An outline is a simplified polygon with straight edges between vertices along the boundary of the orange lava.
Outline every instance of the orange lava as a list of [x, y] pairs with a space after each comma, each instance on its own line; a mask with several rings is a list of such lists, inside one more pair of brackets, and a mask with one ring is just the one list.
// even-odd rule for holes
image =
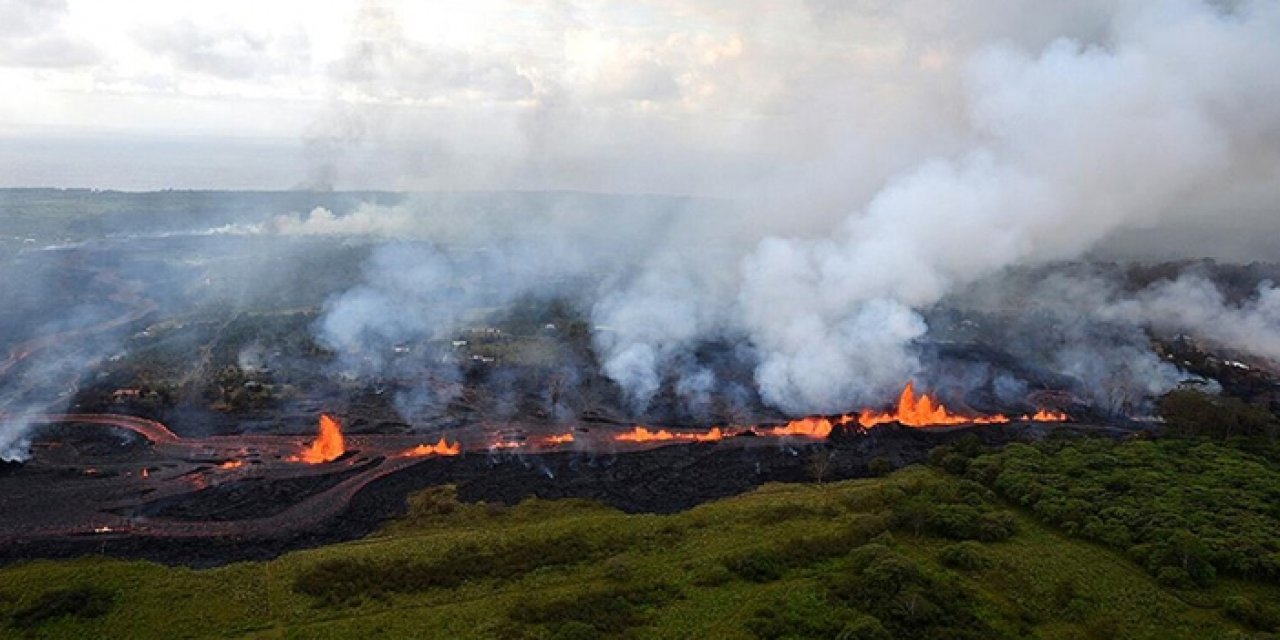
[[289, 461], [317, 464], [331, 461], [341, 456], [345, 451], [345, 440], [341, 430], [341, 426], [337, 420], [326, 414], [320, 416], [318, 437], [310, 446], [297, 456], [288, 457]]
[[814, 438], [824, 438], [830, 435], [837, 423], [829, 418], [811, 416], [791, 421], [784, 425], [768, 429], [765, 433], [775, 436], [798, 436]]
[[562, 434], [548, 436], [544, 439], [543, 443], [550, 446], [573, 443], [574, 441], [574, 434], [571, 432]]
[[913, 383], [909, 381], [901, 393], [896, 410], [888, 412], [879, 412], [872, 410], [864, 410], [857, 419], [862, 428], [869, 428], [879, 424], [894, 422], [913, 427], [964, 424], [992, 424], [1010, 422], [1009, 418], [1001, 414], [986, 416], [965, 416], [952, 413], [942, 404], [927, 393], [922, 394], [917, 398], [915, 394]]
[[460, 442], [456, 442], [449, 444], [443, 436], [436, 444], [422, 444], [402, 452], [398, 457], [418, 457], [434, 455], [455, 456], [461, 454], [461, 446]]
[[1040, 409], [1034, 414], [1022, 417], [1025, 420], [1040, 422], [1064, 422], [1069, 420], [1069, 416], [1064, 412], [1042, 409]]
[[720, 427], [713, 427], [705, 433], [692, 433], [674, 432], [664, 429], [653, 431], [641, 425], [637, 425], [629, 432], [618, 434], [614, 439], [618, 441], [643, 443], [648, 442], [671, 441], [679, 440], [684, 441], [706, 442], [722, 440], [726, 434]]
[[228, 470], [240, 468], [245, 465], [244, 461], [240, 460], [226, 460], [217, 466], [221, 469]]

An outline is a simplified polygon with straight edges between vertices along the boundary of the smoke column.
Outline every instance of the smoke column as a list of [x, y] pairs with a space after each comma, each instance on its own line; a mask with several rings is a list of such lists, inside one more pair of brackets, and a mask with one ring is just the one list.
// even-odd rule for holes
[[[514, 295], [539, 283], [592, 274], [600, 277], [587, 293], [602, 367], [641, 412], [667, 378], [695, 405], [719, 384], [714, 372], [689, 357], [690, 347], [707, 340], [739, 342], [755, 361], [754, 382], [766, 403], [790, 413], [834, 412], [882, 402], [925, 366], [918, 345], [929, 329], [922, 313], [962, 287], [1019, 267], [1079, 257], [1113, 234], [1185, 220], [1235, 216], [1242, 198], [1274, 203], [1280, 163], [1280, 6], [1272, 2], [1209, 3], [1190, 0], [1153, 0], [1049, 11], [1012, 2], [1005, 13], [940, 26], [921, 19], [930, 3], [905, 3], [878, 16], [923, 51], [911, 68], [887, 81], [858, 60], [823, 68], [772, 97], [793, 126], [738, 129], [739, 147], [803, 160], [753, 181], [707, 178], [704, 191], [737, 194], [731, 205], [642, 225], [586, 207], [581, 215], [540, 217], [495, 240]], [[387, 301], [407, 301], [422, 322], [438, 314], [427, 306], [444, 280], [428, 255], [414, 268], [380, 253], [369, 267], [366, 284], [334, 302], [320, 327], [335, 349], [362, 336], [395, 337], [404, 327], [384, 312], [365, 313]], [[1255, 305], [1225, 318], [1215, 336], [1230, 343], [1248, 343], [1275, 325], [1266, 291]], [[538, 92], [540, 127], [572, 134], [561, 118], [583, 118], [584, 131], [601, 125], [571, 92]], [[398, 211], [386, 217], [399, 237], [490, 239], [493, 227], [441, 230]], [[1144, 294], [1137, 310], [1098, 312], [1103, 320], [1141, 325], [1173, 297], [1192, 294], [1185, 283]], [[529, 141], [541, 172], [585, 141], [539, 135]], [[1177, 376], [1136, 354], [1124, 369], [1156, 393]], [[1086, 378], [1105, 367], [1091, 352], [1062, 350], [1056, 367]], [[372, 217], [348, 220], [315, 215], [286, 222], [290, 233], [374, 223]], [[811, 28], [854, 22], [838, 7], [814, 2]], [[831, 123], [822, 110], [849, 100], [867, 102], [845, 110], [866, 122]], [[1168, 321], [1204, 327], [1224, 318], [1174, 315]], [[749, 43], [718, 49], [718, 65], [751, 48]], [[858, 92], [860, 82], [895, 96], [892, 100]], [[457, 324], [432, 320], [432, 332]], [[1222, 307], [1210, 294], [1197, 300]], [[679, 150], [679, 135], [663, 138]], [[531, 266], [508, 259], [528, 255]], [[549, 263], [536, 256], [564, 256]]]

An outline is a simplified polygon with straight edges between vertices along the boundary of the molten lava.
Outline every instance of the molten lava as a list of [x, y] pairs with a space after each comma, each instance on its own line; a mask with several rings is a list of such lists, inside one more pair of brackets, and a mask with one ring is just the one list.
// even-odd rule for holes
[[[916, 398], [913, 383], [908, 382], [900, 396], [896, 410], [889, 412], [880, 412], [866, 409], [858, 418], [858, 423], [865, 429], [881, 424], [894, 422], [913, 427], [966, 424], [997, 424], [1011, 422], [1010, 418], [1002, 414], [983, 416], [964, 416], [953, 413], [926, 392]], [[1034, 413], [1021, 416], [1021, 420], [1040, 422], [1063, 422], [1070, 419], [1065, 412], [1041, 409]]]
[[972, 417], [952, 413], [942, 404], [926, 393], [916, 397], [913, 382], [908, 382], [901, 394], [896, 409], [890, 412], [879, 412], [870, 409], [862, 412], [857, 421], [864, 428], [869, 428], [879, 424], [894, 422], [913, 427], [964, 424], [986, 424], [1007, 423], [1011, 419], [1001, 414]]
[[718, 441], [723, 439], [726, 435], [720, 427], [714, 427], [705, 433], [690, 433], [674, 432], [664, 429], [653, 431], [641, 425], [637, 425], [629, 432], [619, 434], [614, 438], [618, 441], [643, 443], [648, 442], [671, 441], [678, 440], [700, 442]]
[[835, 426], [847, 424], [853, 420], [850, 416], [842, 416], [834, 420], [826, 417], [815, 417], [811, 416], [792, 421], [784, 425], [769, 429], [766, 433], [776, 436], [798, 436], [814, 438], [825, 438], [829, 436]]
[[1065, 422], [1070, 418], [1065, 412], [1042, 409], [1038, 409], [1036, 413], [1028, 416], [1023, 416], [1024, 420], [1040, 422]]
[[317, 464], [331, 461], [341, 456], [345, 451], [345, 440], [341, 430], [341, 426], [337, 420], [326, 414], [322, 414], [320, 418], [318, 436], [311, 446], [298, 455], [288, 458], [289, 461]]
[[434, 455], [455, 456], [461, 454], [461, 446], [460, 442], [456, 442], [449, 444], [443, 436], [436, 444], [421, 444], [405, 451], [398, 455], [401, 457], [418, 457]]
[[572, 443], [574, 442], [574, 434], [571, 432], [568, 433], [560, 434], [554, 434], [546, 437], [543, 442], [546, 446], [551, 446]]
[[244, 466], [244, 461], [240, 460], [227, 460], [218, 465], [220, 469], [228, 470], [235, 469], [239, 468]]

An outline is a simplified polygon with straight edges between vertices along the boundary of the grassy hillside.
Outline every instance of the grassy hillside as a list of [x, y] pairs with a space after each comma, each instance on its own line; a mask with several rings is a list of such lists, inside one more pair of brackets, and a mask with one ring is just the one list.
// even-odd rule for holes
[[774, 485], [671, 516], [627, 515], [585, 501], [530, 501], [515, 507], [458, 504], [447, 487], [415, 495], [410, 514], [369, 539], [291, 554], [271, 562], [241, 564], [205, 571], [95, 558], [59, 562], [39, 561], [0, 569], [0, 635], [36, 638], [250, 637], [266, 638], [432, 637], [445, 638], [807, 638], [1025, 638], [1193, 638], [1248, 637], [1252, 632], [1222, 606], [1239, 600], [1265, 603], [1280, 600], [1280, 590], [1266, 583], [1221, 577], [1211, 587], [1185, 591], [1166, 587], [1121, 553], [1059, 532], [1012, 508], [981, 484], [931, 468], [914, 467], [884, 478], [815, 485]]

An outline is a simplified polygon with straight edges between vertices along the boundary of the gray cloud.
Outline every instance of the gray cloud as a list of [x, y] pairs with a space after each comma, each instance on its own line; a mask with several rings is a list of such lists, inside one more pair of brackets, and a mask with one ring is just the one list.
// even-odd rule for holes
[[282, 34], [259, 33], [237, 26], [198, 25], [190, 20], [140, 30], [135, 36], [138, 42], [149, 51], [171, 59], [180, 71], [200, 73], [231, 79], [266, 78], [304, 69], [309, 59], [309, 44], [306, 35], [301, 32]]
[[44, 69], [71, 68], [88, 66], [98, 61], [100, 55], [94, 47], [65, 33], [62, 24], [67, 14], [67, 3], [63, 0], [0, 0], [0, 66], [25, 67]]
[[493, 99], [512, 100], [530, 96], [531, 82], [518, 71], [514, 56], [495, 52], [464, 51], [436, 47], [407, 38], [401, 26], [399, 14], [385, 5], [371, 2], [364, 4], [356, 16], [351, 38], [345, 55], [330, 66], [331, 79], [340, 85], [359, 89], [375, 97], [425, 100], [442, 97], [453, 92], [477, 92]]
[[41, 35], [24, 38], [14, 38], [0, 44], [0, 65], [46, 69], [74, 68], [91, 66], [100, 60], [100, 53], [93, 47], [66, 36], [55, 33], [51, 35]]
[[0, 36], [30, 36], [54, 28], [61, 22], [67, 11], [67, 0], [0, 0]]

